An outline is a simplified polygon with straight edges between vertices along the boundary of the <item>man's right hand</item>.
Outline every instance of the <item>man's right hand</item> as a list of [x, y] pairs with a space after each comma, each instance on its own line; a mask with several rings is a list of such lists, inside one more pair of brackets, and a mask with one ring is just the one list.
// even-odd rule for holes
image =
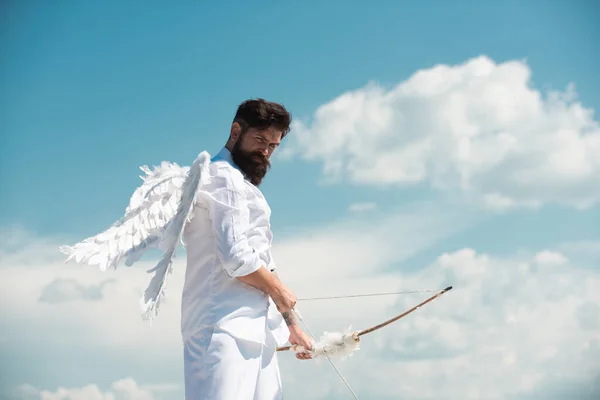
[[292, 310], [296, 304], [297, 300], [296, 296], [282, 283], [274, 287], [270, 295], [277, 308], [280, 313], [284, 313], [288, 312]]

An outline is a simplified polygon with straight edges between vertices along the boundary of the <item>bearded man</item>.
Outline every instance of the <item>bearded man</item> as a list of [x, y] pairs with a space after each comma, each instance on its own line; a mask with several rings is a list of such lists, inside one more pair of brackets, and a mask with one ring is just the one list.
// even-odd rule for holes
[[[184, 363], [186, 400], [274, 400], [282, 398], [282, 387], [276, 348], [288, 341], [311, 350], [311, 340], [299, 327], [293, 315], [296, 297], [277, 277], [271, 249], [273, 235], [270, 229], [270, 209], [267, 201], [258, 188], [270, 167], [270, 158], [290, 129], [291, 115], [282, 105], [261, 99], [244, 101], [239, 107], [231, 126], [229, 138], [224, 147], [211, 161], [208, 168], [209, 182], [200, 189], [199, 200], [194, 207], [192, 220], [187, 224], [184, 232], [187, 251], [187, 266], [182, 301], [182, 317], [181, 326], [184, 349]], [[309, 354], [297, 354], [298, 359], [308, 359]]]

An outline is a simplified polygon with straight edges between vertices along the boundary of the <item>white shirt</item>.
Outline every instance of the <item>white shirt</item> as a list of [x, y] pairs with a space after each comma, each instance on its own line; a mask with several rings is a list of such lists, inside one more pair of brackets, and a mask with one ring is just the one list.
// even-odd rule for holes
[[289, 331], [281, 315], [268, 295], [240, 281], [237, 277], [249, 274], [264, 266], [272, 271], [276, 267], [271, 253], [272, 233], [270, 227], [271, 210], [261, 191], [248, 181], [233, 162], [229, 151], [224, 147], [211, 161], [209, 166], [210, 182], [198, 189], [198, 201], [194, 208], [192, 220], [187, 224], [184, 234], [187, 252], [187, 266], [182, 298], [182, 313], [181, 328], [184, 341], [204, 327], [216, 327], [238, 338], [261, 343], [266, 343], [266, 335], [272, 334], [278, 346], [285, 344], [289, 337]]

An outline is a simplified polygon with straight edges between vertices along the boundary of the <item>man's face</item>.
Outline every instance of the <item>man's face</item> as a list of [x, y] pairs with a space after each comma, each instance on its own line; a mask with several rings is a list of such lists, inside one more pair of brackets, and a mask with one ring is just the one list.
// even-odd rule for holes
[[238, 137], [231, 151], [233, 160], [236, 164], [248, 177], [254, 185], [259, 186], [270, 167], [269, 160], [274, 151], [279, 145], [281, 141], [282, 132], [274, 128], [270, 128], [265, 130], [258, 130], [251, 127], [247, 132]]

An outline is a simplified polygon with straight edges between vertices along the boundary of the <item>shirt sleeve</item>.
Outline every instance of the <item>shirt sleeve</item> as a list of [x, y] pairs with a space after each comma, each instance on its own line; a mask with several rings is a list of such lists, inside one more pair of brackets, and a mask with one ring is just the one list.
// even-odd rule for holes
[[271, 272], [276, 271], [277, 267], [277, 266], [274, 260], [273, 255], [270, 249], [269, 252], [269, 259], [270, 261], [268, 267], [267, 267]]
[[256, 271], [264, 264], [255, 250], [250, 246], [247, 235], [250, 224], [248, 203], [244, 192], [243, 181], [239, 182], [237, 177], [227, 176], [217, 176], [211, 181], [208, 202], [213, 231], [216, 239], [216, 249], [224, 270], [229, 277], [233, 278], [247, 275]]

